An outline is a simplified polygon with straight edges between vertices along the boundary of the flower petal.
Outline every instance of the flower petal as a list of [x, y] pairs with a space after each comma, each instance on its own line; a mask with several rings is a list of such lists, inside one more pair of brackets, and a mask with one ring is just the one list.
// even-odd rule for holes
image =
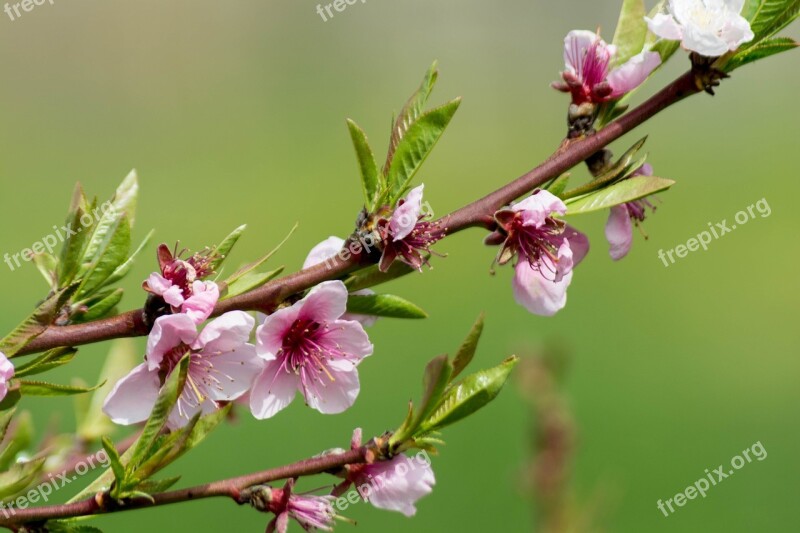
[[105, 400], [103, 410], [116, 424], [128, 425], [147, 420], [154, 406], [160, 390], [160, 382], [157, 370], [149, 370], [147, 363], [142, 363], [136, 367], [126, 376], [116, 383], [114, 387]]
[[653, 18], [645, 17], [645, 19], [651, 32], [662, 39], [671, 40], [683, 40], [683, 32], [682, 28], [678, 23], [673, 16], [667, 14], [659, 13], [654, 16]]
[[193, 343], [197, 337], [197, 327], [194, 322], [187, 314], [176, 314], [158, 317], [148, 338], [146, 351], [148, 368], [153, 371], [159, 367], [163, 358], [166, 353], [182, 344], [189, 345]]
[[589, 50], [600, 38], [597, 33], [586, 30], [573, 30], [568, 33], [564, 41], [565, 45], [564, 50], [564, 60], [566, 68], [581, 78], [583, 72], [583, 65], [587, 54]]
[[633, 236], [631, 219], [627, 209], [624, 205], [619, 205], [611, 208], [608, 220], [605, 229], [605, 235], [610, 247], [609, 252], [612, 259], [617, 261], [623, 258], [628, 254], [632, 244]]
[[192, 345], [192, 349], [200, 351], [208, 356], [232, 351], [240, 348], [248, 342], [255, 323], [254, 318], [246, 312], [240, 311], [231, 311], [211, 321], [203, 330]]
[[244, 344], [232, 351], [215, 356], [210, 361], [213, 369], [209, 372], [206, 366], [201, 370], [208, 373], [207, 380], [213, 380], [213, 382], [207, 389], [210, 398], [217, 401], [232, 401], [244, 395], [252, 386], [257, 377], [264, 371], [265, 362], [256, 355], [255, 347], [249, 344]]
[[[415, 504], [422, 497], [432, 492], [435, 481], [435, 477], [429, 463], [408, 457], [404, 455], [399, 455], [391, 460], [368, 466], [366, 472], [371, 476], [358, 485], [359, 491], [373, 506], [381, 509], [400, 512], [408, 517], [414, 516], [417, 510]], [[370, 488], [369, 492], [363, 488], [366, 484]]]
[[181, 311], [189, 316], [198, 325], [205, 321], [212, 314], [220, 295], [218, 285], [213, 282], [194, 281], [193, 286], [193, 294], [185, 301], [181, 307]]
[[293, 400], [297, 392], [299, 380], [296, 374], [286, 372], [279, 362], [270, 362], [255, 381], [250, 393], [250, 408], [254, 417], [258, 419], [265, 419], [270, 418], [288, 406]]
[[338, 319], [345, 313], [348, 295], [347, 289], [343, 282], [336, 280], [321, 283], [313, 288], [306, 297], [296, 304], [301, 308], [299, 317], [313, 320], [319, 323], [333, 321]]
[[269, 361], [276, 358], [283, 345], [284, 336], [298, 318], [302, 309], [302, 301], [296, 303], [290, 307], [278, 310], [265, 318], [261, 326], [256, 329], [256, 347], [258, 355], [263, 359]]
[[303, 389], [306, 402], [309, 406], [324, 414], [337, 414], [343, 412], [352, 406], [357, 398], [360, 391], [360, 385], [357, 371], [353, 370], [345, 372], [336, 371], [328, 367], [334, 381], [326, 381], [325, 386], [315, 387], [315, 390]]
[[541, 189], [535, 192], [521, 201], [516, 203], [511, 206], [511, 211], [522, 213], [524, 226], [533, 226], [538, 228], [545, 224], [547, 218], [554, 214], [564, 215], [567, 211], [567, 208], [563, 201], [548, 191]]
[[400, 205], [396, 208], [390, 220], [389, 225], [391, 235], [394, 241], [400, 241], [409, 235], [417, 224], [422, 208], [422, 201], [424, 185], [421, 185], [411, 190]]
[[567, 225], [564, 232], [561, 236], [569, 241], [570, 248], [573, 255], [573, 266], [579, 265], [587, 255], [590, 249], [590, 241], [586, 235], [570, 225]]
[[311, 267], [324, 262], [329, 259], [337, 255], [342, 249], [345, 243], [345, 240], [335, 236], [331, 236], [311, 249], [303, 265], [303, 269]]
[[333, 357], [326, 360], [328, 367], [338, 371], [350, 371], [364, 358], [372, 354], [374, 347], [360, 322], [354, 321], [338, 320], [329, 324], [328, 329], [322, 334], [318, 340], [323, 347], [342, 352], [348, 355], [347, 359], [340, 357]]
[[572, 272], [566, 273], [560, 281], [556, 282], [545, 278], [538, 270], [534, 270], [527, 261], [520, 261], [515, 268], [515, 275], [512, 283], [515, 300], [533, 314], [544, 316], [552, 316], [565, 307], [567, 296], [567, 289], [572, 279]]
[[660, 54], [656, 52], [642, 52], [632, 58], [623, 65], [611, 72], [607, 79], [612, 88], [612, 93], [611, 98], [619, 98], [640, 86], [662, 62]]

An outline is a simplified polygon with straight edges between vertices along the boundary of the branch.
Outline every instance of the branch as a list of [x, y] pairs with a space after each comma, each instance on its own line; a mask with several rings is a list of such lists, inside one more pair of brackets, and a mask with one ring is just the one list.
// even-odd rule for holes
[[144, 498], [118, 503], [112, 500], [104, 493], [98, 493], [95, 497], [71, 503], [25, 509], [5, 510], [0, 511], [0, 527], [12, 528], [24, 524], [37, 523], [52, 520], [112, 513], [159, 506], [215, 497], [228, 497], [240, 504], [249, 503], [242, 498], [240, 493], [246, 488], [279, 480], [319, 474], [324, 472], [341, 468], [347, 465], [366, 463], [369, 455], [376, 452], [374, 442], [343, 453], [327, 455], [304, 460], [291, 464], [255, 473], [178, 490], [152, 495], [152, 501]]
[[[668, 107], [700, 91], [694, 73], [687, 72], [644, 103], [593, 135], [582, 139], [568, 141], [544, 163], [496, 191], [444, 217], [440, 221], [449, 235], [471, 227], [485, 226], [487, 217], [491, 217], [498, 209], [560, 175], [589, 158], [609, 144], [631, 131]], [[352, 254], [346, 261], [338, 257], [326, 264], [321, 264], [272, 281], [253, 291], [219, 302], [213, 315], [217, 315], [233, 310], [257, 310], [270, 312], [287, 297], [310, 288], [324, 281], [338, 278], [375, 262], [363, 254]], [[148, 335], [149, 331], [140, 309], [105, 319], [85, 324], [65, 326], [50, 326], [16, 355], [31, 354], [62, 346], [78, 346], [118, 338]]]

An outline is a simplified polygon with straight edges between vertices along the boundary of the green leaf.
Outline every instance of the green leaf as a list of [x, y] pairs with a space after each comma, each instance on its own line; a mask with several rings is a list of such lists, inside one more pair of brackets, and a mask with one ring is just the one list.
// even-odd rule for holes
[[487, 405], [499, 394], [506, 382], [511, 371], [516, 365], [519, 359], [515, 356], [505, 360], [500, 366], [470, 375], [456, 385], [449, 389], [435, 409], [419, 428], [419, 434], [424, 435], [433, 431], [438, 431], [472, 414]]
[[[90, 232], [81, 231], [81, 217], [91, 210], [81, 185], [79, 182], [75, 188], [65, 226], [70, 230], [63, 233], [64, 242], [58, 264], [58, 274], [59, 286], [63, 287], [72, 282], [81, 264], [81, 259]], [[64, 228], [59, 228], [59, 234]]]
[[103, 385], [103, 382], [93, 387], [71, 386], [51, 383], [40, 381], [20, 380], [20, 391], [23, 396], [43, 396], [47, 397], [68, 396], [91, 392], [96, 390]]
[[730, 59], [726, 62], [722, 68], [726, 72], [730, 72], [750, 63], [787, 51], [797, 48], [800, 44], [790, 38], [776, 38], [772, 39], [767, 39], [752, 47], [738, 52]]
[[618, 52], [615, 61], [617, 65], [621, 65], [627, 62], [629, 59], [638, 54], [643, 50], [648, 31], [648, 27], [646, 21], [644, 20], [647, 13], [644, 0], [623, 0], [623, 5], [613, 40], [613, 44], [618, 47]]
[[38, 270], [43, 276], [51, 290], [58, 290], [58, 275], [57, 271], [58, 267], [58, 261], [52, 254], [45, 252], [40, 253], [34, 253], [32, 259]]
[[395, 154], [387, 173], [387, 186], [389, 190], [389, 203], [393, 205], [406, 192], [412, 179], [441, 137], [461, 103], [462, 99], [458, 98], [442, 106], [424, 114], [410, 126], [408, 130], [397, 146]]
[[119, 499], [119, 495], [124, 486], [126, 473], [119, 454], [114, 444], [106, 435], [101, 438], [102, 445], [108, 456], [110, 462], [110, 466], [115, 478], [115, 484], [111, 494], [112, 498]]
[[77, 349], [60, 347], [50, 350], [30, 361], [15, 368], [15, 376], [18, 378], [43, 373], [50, 370], [71, 362], [77, 352]]
[[99, 298], [93, 298], [93, 302], [88, 304], [88, 311], [79, 314], [74, 317], [72, 323], [85, 323], [104, 318], [112, 314], [116, 307], [123, 298], [124, 292], [122, 287], [107, 293], [105, 292], [99, 295]]
[[416, 272], [413, 268], [398, 261], [392, 264], [387, 272], [381, 272], [378, 265], [371, 266], [352, 274], [345, 280], [345, 284], [350, 292], [354, 292], [379, 285], [393, 280], [414, 272]]
[[369, 145], [365, 132], [353, 121], [348, 118], [347, 123], [349, 131], [355, 150], [359, 165], [361, 176], [362, 189], [364, 196], [366, 209], [370, 212], [374, 211], [377, 198], [382, 187], [381, 178], [379, 174], [373, 152]]
[[75, 292], [78, 285], [73, 284], [52, 294], [40, 304], [34, 312], [4, 338], [0, 342], [0, 349], [7, 357], [11, 357], [42, 333], [54, 320], [69, 299]]
[[106, 281], [126, 260], [130, 251], [131, 243], [131, 226], [126, 215], [123, 215], [107, 228], [104, 240], [96, 246], [91, 264], [87, 268], [83, 278], [82, 284], [78, 291], [77, 298], [82, 298], [92, 293], [103, 285]]
[[46, 523], [47, 533], [103, 533], [100, 529], [90, 526], [79, 524], [69, 520], [65, 520], [55, 521], [51, 520]]
[[147, 480], [143, 481], [137, 485], [138, 490], [150, 494], [154, 494], [166, 491], [181, 479], [181, 476], [176, 476], [174, 477], [166, 478], [162, 480]]
[[[135, 342], [131, 339], [124, 338], [112, 341], [100, 374], [99, 380], [106, 383], [94, 392], [84, 405], [76, 406], [77, 434], [83, 441], [92, 442], [113, 431], [115, 427], [102, 409], [105, 400], [117, 382], [131, 371], [140, 359]], [[86, 397], [78, 396], [76, 402], [84, 399]]]
[[125, 262], [115, 269], [112, 273], [103, 283], [103, 287], [111, 285], [123, 279], [130, 271], [137, 257], [140, 253], [149, 243], [155, 231], [151, 230], [136, 249]]
[[570, 177], [570, 173], [565, 173], [555, 179], [545, 186], [544, 189], [556, 196], [560, 196], [565, 190], [568, 184]]
[[215, 247], [213, 251], [218, 257], [211, 264], [213, 272], [218, 270], [218, 269], [228, 257], [231, 251], [243, 234], [247, 227], [247, 225], [241, 225], [230, 233], [220, 244]]
[[427, 318], [427, 313], [416, 305], [398, 296], [390, 295], [351, 295], [348, 297], [347, 308], [348, 312], [357, 314], [384, 317], [410, 319], [418, 319]]
[[639, 141], [632, 147], [613, 165], [603, 174], [587, 184], [571, 190], [561, 195], [561, 199], [565, 199], [575, 198], [606, 187], [610, 184], [623, 179], [643, 166], [646, 161], [646, 156], [641, 157], [637, 156], [646, 142], [647, 136]]
[[98, 253], [108, 241], [109, 233], [114, 230], [122, 218], [126, 216], [128, 223], [128, 230], [133, 227], [135, 220], [135, 213], [138, 191], [138, 181], [135, 170], [132, 170], [116, 190], [114, 197], [100, 208], [95, 209], [92, 214], [96, 220], [91, 236], [86, 246], [81, 263], [90, 265], [94, 265], [97, 259]]
[[392, 436], [390, 440], [390, 446], [395, 447], [401, 444], [416, 433], [421, 423], [429, 417], [439, 403], [450, 381], [453, 371], [453, 366], [446, 355], [441, 355], [430, 361], [426, 367], [423, 383], [424, 394], [420, 405], [413, 418], [406, 421]]
[[131, 460], [128, 464], [128, 468], [133, 470], [149, 458], [153, 451], [153, 447], [159, 434], [164, 427], [171, 412], [174, 407], [185, 384], [190, 357], [186, 355], [179, 363], [169, 376], [162, 388], [151, 413], [140, 436], [133, 447], [134, 451]]
[[745, 8], [752, 12], [751, 17], [751, 28], [755, 36], [753, 43], [758, 43], [767, 37], [771, 37], [797, 19], [800, 14], [800, 0], [762, 0], [758, 6], [753, 11], [751, 7]]
[[15, 495], [24, 490], [38, 479], [43, 468], [46, 457], [41, 457], [30, 461], [14, 463], [7, 471], [0, 473], [0, 499], [5, 499]]
[[670, 188], [675, 182], [669, 179], [646, 176], [635, 176], [614, 184], [604, 189], [575, 198], [566, 201], [568, 215], [583, 214], [616, 206], [648, 196]]
[[264, 273], [256, 272], [249, 272], [241, 276], [232, 283], [227, 286], [227, 292], [220, 298], [223, 300], [251, 291], [262, 286], [278, 276], [284, 271], [284, 266], [272, 271]]
[[474, 357], [476, 352], [478, 343], [482, 334], [484, 326], [484, 314], [482, 313], [473, 325], [467, 337], [460, 347], [453, 361], [453, 372], [451, 377], [451, 381], [457, 377], [467, 367]]
[[21, 413], [6, 426], [5, 433], [3, 441], [4, 447], [0, 453], [0, 471], [4, 471], [8, 470], [10, 466], [16, 462], [17, 456], [20, 452], [25, 450], [31, 445], [34, 435], [34, 431], [32, 419], [30, 413], [26, 411]]
[[279, 251], [282, 247], [291, 237], [298, 227], [298, 223], [295, 223], [289, 232], [280, 243], [264, 256], [255, 262], [248, 264], [239, 269], [235, 273], [225, 280], [225, 283], [229, 286], [234, 284], [269, 260], [273, 255]]
[[415, 93], [409, 99], [399, 114], [393, 122], [393, 126], [390, 141], [386, 162], [383, 171], [383, 175], [388, 177], [390, 168], [393, 162], [396, 151], [401, 141], [406, 135], [411, 126], [419, 119], [432, 92], [438, 78], [437, 62], [434, 62], [426, 73], [421, 84]]

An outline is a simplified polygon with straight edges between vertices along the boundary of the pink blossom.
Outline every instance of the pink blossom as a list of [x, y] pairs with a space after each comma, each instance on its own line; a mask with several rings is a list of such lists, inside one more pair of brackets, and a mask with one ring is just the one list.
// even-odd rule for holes
[[257, 357], [255, 349], [248, 341], [256, 321], [245, 312], [233, 311], [214, 319], [199, 334], [195, 322], [186, 314], [170, 315], [158, 318], [148, 338], [145, 362], [137, 366], [125, 377], [117, 383], [105, 401], [103, 410], [115, 423], [127, 425], [143, 421], [148, 418], [163, 384], [184, 356], [189, 355], [189, 365], [185, 385], [168, 420], [168, 426], [172, 429], [182, 427], [197, 413], [208, 414], [219, 408], [221, 403], [233, 401], [246, 393], [263, 367], [263, 362]]
[[[419, 452], [414, 458], [404, 455], [397, 455], [391, 459], [368, 464], [350, 465], [346, 467], [346, 481], [335, 488], [335, 495], [343, 494], [352, 484], [363, 498], [377, 508], [400, 512], [406, 516], [410, 517], [416, 514], [416, 501], [432, 492], [435, 478], [427, 452]], [[358, 448], [361, 444], [361, 429], [355, 429], [353, 436], [351, 448]]]
[[[616, 261], [625, 257], [629, 252], [632, 245], [633, 235], [633, 225], [637, 226], [646, 219], [646, 208], [656, 211], [648, 197], [637, 200], [620, 205], [611, 208], [605, 231], [606, 238], [610, 246], [609, 252], [612, 259]], [[645, 164], [631, 176], [653, 176], [653, 170], [651, 165]]]
[[395, 260], [399, 260], [418, 270], [424, 265], [429, 264], [426, 254], [431, 253], [430, 247], [445, 236], [446, 228], [442, 228], [438, 223], [426, 220], [431, 213], [423, 213], [422, 204], [424, 184], [410, 190], [405, 198], [400, 200], [389, 220], [383, 219], [379, 221], [379, 230], [383, 238], [383, 249], [379, 267], [382, 271], [386, 271]]
[[294, 480], [290, 479], [282, 489], [271, 489], [266, 502], [267, 511], [274, 513], [275, 517], [267, 526], [266, 533], [287, 533], [289, 519], [294, 519], [306, 532], [312, 532], [317, 530], [328, 531], [333, 531], [333, 521], [336, 515], [331, 502], [334, 499], [330, 496], [304, 496], [293, 493]]
[[216, 283], [200, 281], [212, 273], [211, 266], [213, 259], [210, 255], [196, 254], [185, 261], [174, 256], [163, 243], [158, 250], [161, 273], [152, 273], [144, 283], [143, 288], [147, 291], [163, 298], [166, 303], [170, 305], [174, 313], [185, 313], [197, 324], [204, 322], [212, 313], [219, 298], [219, 289]]
[[290, 307], [279, 310], [267, 317], [256, 333], [258, 355], [267, 362], [264, 370], [257, 379], [250, 393], [250, 408], [255, 417], [261, 419], [270, 418], [290, 404], [298, 391], [302, 393], [307, 405], [325, 414], [340, 413], [352, 406], [359, 393], [360, 386], [356, 367], [363, 358], [372, 354], [373, 346], [360, 322], [341, 319], [345, 313], [348, 294], [345, 285], [340, 281], [329, 281], [317, 285], [302, 299]]
[[551, 317], [566, 305], [566, 291], [572, 280], [572, 271], [583, 259], [590, 249], [587, 237], [555, 216], [566, 214], [567, 207], [559, 198], [544, 190], [537, 190], [530, 196], [506, 209], [497, 212], [495, 218], [506, 236], [503, 247], [496, 260], [500, 264], [506, 264], [516, 256], [515, 276], [512, 284], [516, 301], [532, 313]]
[[13, 365], [3, 352], [0, 352], [0, 400], [4, 399], [8, 393], [8, 382], [14, 376], [15, 370]]
[[614, 59], [617, 53], [616, 46], [607, 44], [598, 34], [583, 30], [573, 30], [565, 38], [564, 56], [566, 69], [562, 74], [563, 82], [554, 83], [553, 87], [560, 91], [572, 94], [573, 104], [580, 105], [588, 102], [597, 104], [620, 98], [640, 86], [661, 63], [661, 56], [655, 52], [641, 52], [619, 67], [613, 68]]
[[[309, 253], [303, 265], [303, 269], [309, 268], [324, 262], [336, 256], [342, 250], [346, 243], [345, 240], [335, 236], [332, 236], [316, 245]], [[353, 320], [357, 321], [367, 328], [374, 325], [377, 320], [375, 316], [352, 313], [345, 313], [342, 317], [343, 320]], [[350, 292], [351, 295], [373, 295], [376, 293], [369, 289]]]

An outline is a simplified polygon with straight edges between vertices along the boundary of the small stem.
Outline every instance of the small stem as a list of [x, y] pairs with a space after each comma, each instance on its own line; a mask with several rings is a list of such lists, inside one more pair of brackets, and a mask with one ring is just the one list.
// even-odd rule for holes
[[[486, 226], [488, 220], [497, 210], [569, 170], [673, 104], [699, 92], [694, 72], [688, 72], [673, 82], [640, 106], [611, 123], [596, 134], [583, 139], [566, 142], [547, 161], [496, 191], [442, 218], [439, 222], [452, 234], [468, 228]], [[372, 262], [362, 254], [353, 254], [344, 260], [338, 258], [272, 281], [257, 289], [219, 302], [213, 314], [218, 315], [231, 310], [259, 310], [269, 312], [288, 297], [325, 281], [342, 277]], [[19, 352], [16, 355], [31, 354], [62, 346], [78, 346], [117, 338], [147, 335], [149, 331], [143, 320], [142, 310], [135, 310], [114, 317], [85, 324], [65, 326], [51, 326]]]

